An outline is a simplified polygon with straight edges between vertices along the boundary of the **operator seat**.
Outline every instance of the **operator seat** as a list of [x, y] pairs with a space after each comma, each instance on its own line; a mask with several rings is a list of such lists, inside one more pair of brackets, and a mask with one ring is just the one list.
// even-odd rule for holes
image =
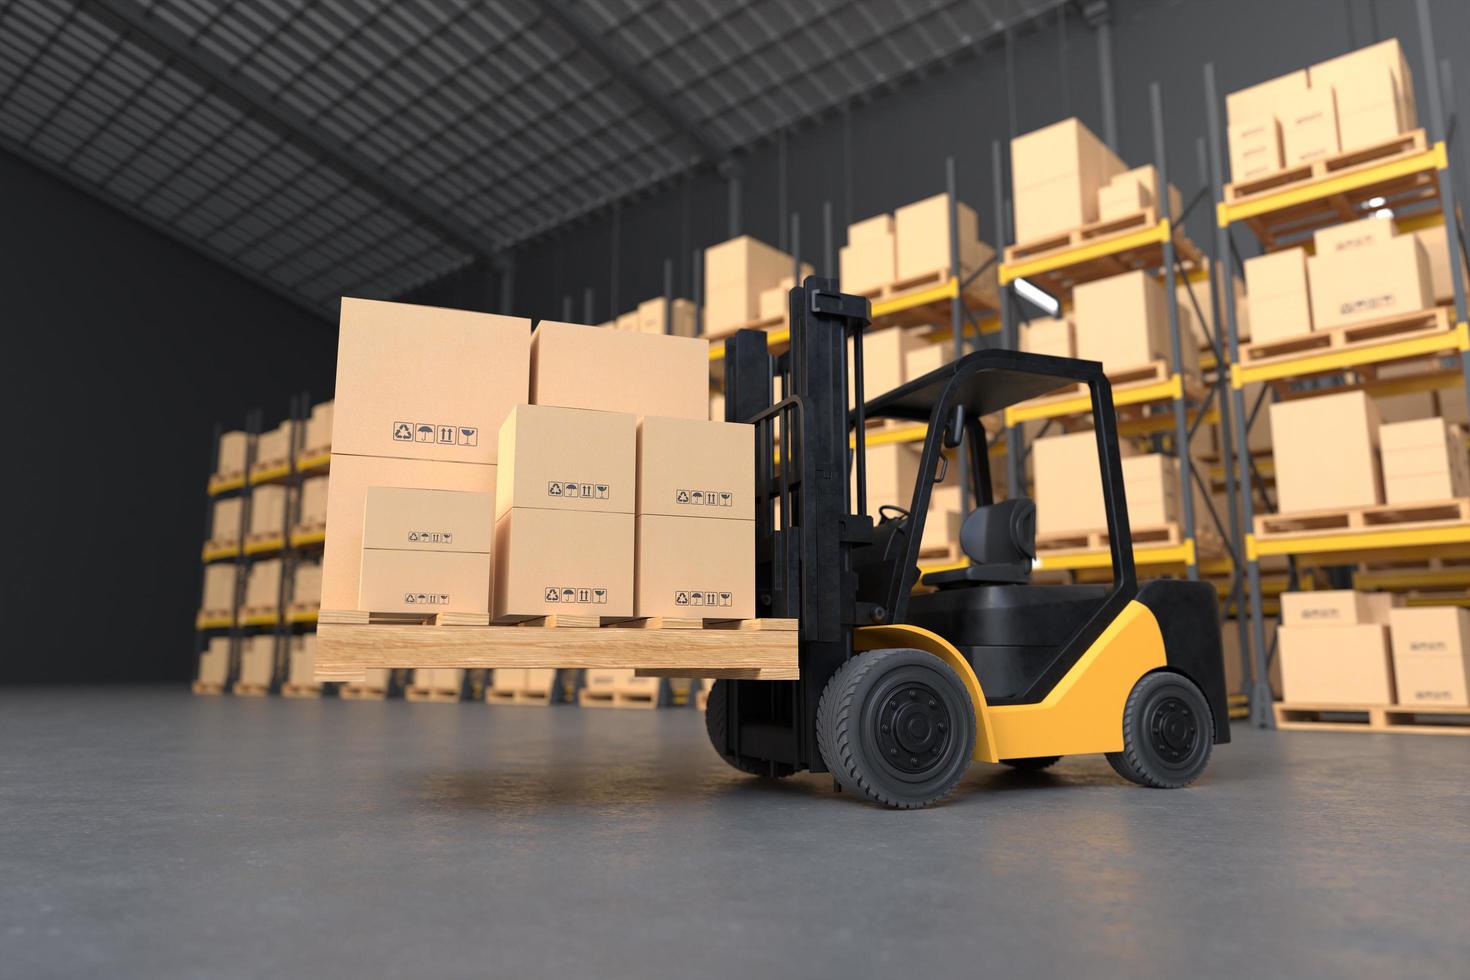
[[965, 518], [959, 533], [960, 547], [971, 563], [964, 568], [927, 573], [921, 579], [922, 584], [939, 589], [960, 588], [981, 584], [1023, 584], [1029, 581], [1035, 559], [1036, 509], [1034, 502], [1028, 497], [1019, 497], [995, 504], [978, 507]]

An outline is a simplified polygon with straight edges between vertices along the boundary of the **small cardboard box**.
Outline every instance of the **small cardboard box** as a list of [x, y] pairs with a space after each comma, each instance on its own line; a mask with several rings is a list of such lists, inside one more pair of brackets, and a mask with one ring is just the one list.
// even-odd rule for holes
[[674, 298], [671, 303], [661, 296], [641, 302], [636, 311], [638, 332], [659, 335], [666, 333], [682, 337], [695, 337], [697, 333], [694, 303], [686, 298]]
[[1250, 121], [1275, 115], [1277, 103], [1283, 98], [1306, 91], [1309, 87], [1309, 76], [1307, 70], [1300, 69], [1226, 95], [1227, 121], [1232, 124]]
[[236, 576], [238, 565], [231, 563], [214, 563], [205, 566], [203, 590], [201, 602], [201, 612], [213, 617], [220, 616], [228, 616], [233, 612]]
[[[1424, 250], [1430, 278], [1430, 288], [1434, 304], [1447, 305], [1453, 302], [1454, 296], [1448, 241], [1444, 225], [1439, 225], [1413, 232]], [[1462, 280], [1470, 289], [1470, 269], [1463, 254], [1458, 249]]]
[[641, 513], [637, 518], [637, 552], [634, 608], [636, 616], [655, 616], [746, 619], [755, 617], [754, 576], [755, 533], [753, 520], [712, 520]]
[[1342, 626], [1292, 626], [1283, 624], [1278, 630], [1279, 656], [1281, 661], [1283, 696], [1286, 701], [1310, 704], [1386, 705], [1394, 702], [1394, 684], [1386, 626], [1375, 624]]
[[281, 580], [283, 568], [280, 558], [252, 562], [247, 573], [243, 606], [251, 610], [279, 610]]
[[412, 550], [365, 548], [362, 553], [360, 591], [356, 608], [373, 612], [439, 613], [444, 612], [488, 613], [490, 608], [491, 576], [491, 556], [484, 552], [432, 552]]
[[1311, 257], [1308, 262], [1313, 322], [1318, 330], [1351, 325], [1424, 309], [1433, 304], [1426, 255], [1418, 240], [1412, 236], [1399, 236], [1384, 242]]
[[1307, 90], [1288, 95], [1277, 101], [1277, 113], [1281, 124], [1283, 157], [1286, 166], [1291, 167], [1334, 155], [1339, 152], [1339, 146], [1336, 104], [1331, 87], [1312, 87]]
[[1077, 350], [1074, 324], [1070, 318], [1056, 318], [1036, 319], [1025, 324], [1022, 330], [1022, 348], [1024, 352], [1061, 357], [1077, 357]]
[[1452, 499], [1470, 496], [1470, 458], [1466, 452], [1463, 430], [1439, 417], [1432, 417], [1383, 425], [1380, 431], [1385, 500], [1389, 505]]
[[1111, 178], [1127, 169], [1119, 158], [1078, 120], [1072, 118], [1012, 139], [1010, 146], [1016, 240], [1022, 243], [1056, 234], [1097, 220], [1098, 192]]
[[1417, 124], [1411, 71], [1397, 39], [1390, 39], [1311, 66], [1309, 73], [1312, 86], [1331, 86], [1336, 94], [1343, 132], [1342, 149], [1349, 150], [1388, 139]]
[[[864, 399], [869, 401], [902, 385], [916, 375], [909, 374], [910, 352], [928, 342], [922, 331], [894, 328], [863, 333]], [[851, 337], [848, 342], [848, 380], [850, 393], [855, 397], [855, 343]]]
[[636, 461], [637, 485], [636, 513], [692, 518], [754, 521], [755, 473], [754, 427], [748, 424], [645, 416], [638, 421]]
[[1316, 231], [1313, 236], [1314, 254], [1320, 256], [1329, 255], [1364, 247], [1382, 245], [1397, 237], [1393, 220], [1383, 217], [1370, 217], [1363, 219], [1330, 226]]
[[260, 433], [257, 439], [256, 454], [252, 471], [258, 471], [282, 465], [288, 461], [291, 444], [291, 422], [287, 421], [268, 431]]
[[230, 639], [227, 635], [210, 638], [206, 649], [201, 653], [197, 680], [203, 684], [212, 685], [224, 685], [228, 681], [230, 653]]
[[1292, 248], [1251, 258], [1244, 262], [1245, 283], [1250, 303], [1251, 333], [1253, 342], [1259, 343], [1294, 337], [1311, 332], [1314, 326], [1307, 270], [1307, 252], [1301, 248]]
[[240, 544], [241, 535], [242, 498], [237, 496], [216, 499], [212, 505], [210, 545], [217, 547], [227, 547]]
[[[1125, 217], [1141, 208], [1155, 205], [1158, 176], [1155, 166], [1151, 164], [1118, 173], [1099, 191], [1099, 221], [1117, 217]], [[1177, 222], [1183, 210], [1182, 197], [1176, 187], [1170, 185], [1168, 190], [1170, 213]], [[1163, 218], [1162, 208], [1158, 208], [1158, 217]]]
[[1281, 620], [1284, 625], [1292, 627], [1344, 626], [1377, 623], [1383, 626], [1385, 610], [1376, 608], [1381, 600], [1375, 601], [1372, 594], [1348, 590], [1324, 590], [1322, 591], [1288, 592], [1281, 595]]
[[709, 383], [709, 344], [706, 339], [607, 331], [580, 325], [541, 320], [530, 341], [532, 404], [701, 419], [707, 416]]
[[306, 422], [303, 446], [303, 456], [314, 456], [330, 452], [334, 419], [334, 401], [327, 401], [314, 405]]
[[1283, 168], [1283, 137], [1281, 124], [1274, 116], [1264, 116], [1240, 123], [1230, 123], [1227, 134], [1230, 158], [1230, 173], [1233, 181], [1240, 182], [1276, 172]]
[[342, 409], [333, 411], [332, 450], [337, 453], [494, 464], [498, 426], [514, 405], [527, 402], [530, 321], [522, 318], [344, 297], [341, 311], [335, 395]]
[[894, 282], [896, 260], [894, 238], [891, 233], [884, 236], [842, 246], [839, 251], [840, 285], [845, 292], [859, 294], [868, 294]]
[[1271, 403], [1270, 407], [1278, 506], [1281, 513], [1373, 506], [1383, 502], [1378, 454], [1380, 444], [1378, 411], [1370, 398], [1359, 390], [1343, 393]]
[[1394, 608], [1389, 617], [1395, 680], [1398, 703], [1470, 706], [1470, 610], [1455, 607]]
[[271, 684], [274, 674], [275, 636], [271, 634], [262, 634], [242, 638], [239, 671], [237, 683], [257, 687], [267, 687]]
[[332, 516], [323, 554], [322, 608], [333, 610], [355, 609], [360, 587], [365, 505], [368, 487], [405, 487], [492, 493], [496, 488], [496, 469], [494, 465], [346, 455], [333, 453], [328, 491], [328, 508]]
[[222, 433], [219, 438], [217, 450], [216, 475], [225, 477], [239, 475], [243, 475], [247, 459], [250, 437], [245, 431], [234, 430]]
[[637, 417], [623, 412], [607, 412], [539, 405], [517, 406], [507, 418], [499, 433], [501, 464], [498, 468], [495, 510], [497, 520], [513, 507], [534, 507], [546, 509], [633, 513], [636, 499]]
[[406, 550], [436, 553], [455, 552], [490, 553], [493, 534], [494, 494], [416, 488], [368, 487], [364, 510], [363, 547], [367, 549]]
[[559, 613], [606, 616], [633, 616], [635, 536], [634, 516], [630, 513], [549, 510], [535, 507], [515, 507], [497, 519], [495, 533], [494, 612], [496, 617], [533, 617]]
[[[951, 266], [949, 204], [948, 194], [939, 194], [898, 208], [894, 216], [896, 259], [896, 278], [900, 283], [948, 270]], [[994, 249], [979, 239], [977, 213], [964, 201], [955, 201], [955, 208], [959, 261], [966, 278], [995, 257]], [[994, 289], [997, 269], [993, 266], [974, 281], [982, 289]]]
[[311, 526], [325, 523], [328, 509], [330, 476], [325, 475], [306, 479], [302, 482], [300, 494], [301, 498], [298, 523], [304, 526]]
[[[1096, 435], [1089, 430], [1038, 439], [1032, 444], [1031, 458], [1034, 464], [1038, 535], [1097, 531], [1105, 529], [1106, 521]], [[1119, 447], [1125, 457], [1131, 458], [1133, 452], [1125, 445]]]
[[249, 534], [254, 535], [280, 534], [284, 532], [289, 495], [288, 488], [278, 484], [268, 484], [254, 487], [251, 493], [250, 507]]
[[[1121, 462], [1130, 527], [1140, 528], [1163, 525], [1178, 520], [1180, 485], [1177, 459], [1161, 454], [1147, 454], [1126, 458]], [[1201, 511], [1196, 517], [1197, 521], [1209, 520]]]
[[[1164, 289], [1160, 281], [1143, 269], [1080, 284], [1073, 290], [1077, 358], [1102, 362], [1106, 370], [1113, 371], [1142, 367], [1153, 361], [1170, 357], [1171, 348]], [[1197, 348], [1185, 344], [1186, 370], [1197, 363]]]

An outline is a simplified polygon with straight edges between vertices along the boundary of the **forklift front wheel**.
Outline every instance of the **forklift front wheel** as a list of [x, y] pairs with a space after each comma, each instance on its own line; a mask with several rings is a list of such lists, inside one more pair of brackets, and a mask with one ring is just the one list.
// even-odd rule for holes
[[830, 679], [820, 700], [816, 722], [819, 751], [828, 769], [844, 788], [890, 808], [909, 809], [931, 805], [946, 796], [963, 776], [974, 750], [977, 715], [968, 692], [955, 670], [931, 654], [915, 649], [883, 649], [864, 652], [849, 659]]
[[1123, 716], [1124, 751], [1106, 754], [1108, 761], [1119, 775], [1139, 785], [1154, 788], [1181, 788], [1193, 782], [1207, 767], [1213, 743], [1214, 722], [1208, 701], [1196, 685], [1186, 677], [1173, 671], [1159, 670], [1146, 675], [1137, 682], [1126, 701]]

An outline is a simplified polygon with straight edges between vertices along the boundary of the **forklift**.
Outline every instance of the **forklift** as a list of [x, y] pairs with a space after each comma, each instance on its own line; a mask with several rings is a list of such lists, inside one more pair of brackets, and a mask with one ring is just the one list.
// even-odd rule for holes
[[[840, 293], [832, 280], [810, 277], [789, 292], [790, 349], [773, 356], [762, 331], [740, 330], [725, 342], [726, 418], [756, 428], [756, 615], [798, 620], [798, 681], [716, 680], [707, 698], [706, 725], [713, 747], [728, 764], [745, 773], [775, 779], [803, 771], [830, 773], [842, 789], [883, 806], [907, 810], [932, 805], [949, 795], [973, 760], [1038, 771], [1071, 754], [1104, 753], [1118, 775], [1143, 787], [1178, 788], [1193, 782], [1206, 767], [1214, 744], [1229, 742], [1229, 725], [1216, 592], [1207, 582], [1136, 579], [1110, 385], [1099, 363], [996, 349], [979, 350], [864, 403], [862, 338], [872, 319], [868, 300]], [[1012, 487], [1008, 500], [994, 500], [984, 416], [1080, 382], [1090, 392], [1113, 577], [1105, 584], [1034, 584], [1036, 504]], [[876, 524], [867, 513], [865, 435], [870, 418], [928, 423], [910, 507], [884, 507]], [[958, 538], [967, 566], [920, 575], [918, 556], [933, 485], [945, 480], [953, 451], [965, 446], [971, 492]]]

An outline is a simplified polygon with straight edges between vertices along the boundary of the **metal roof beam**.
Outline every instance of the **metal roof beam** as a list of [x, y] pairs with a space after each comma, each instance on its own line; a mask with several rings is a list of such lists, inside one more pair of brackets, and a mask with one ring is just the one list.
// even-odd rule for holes
[[570, 10], [564, 0], [530, 0], [531, 4], [549, 21], [572, 40], [577, 47], [589, 56], [648, 107], [664, 119], [696, 149], [699, 163], [714, 163], [726, 155], [728, 151], [716, 142], [701, 126], [672, 99], [649, 84], [636, 69], [606, 43], [603, 37]]
[[300, 148], [350, 177], [357, 184], [459, 248], [479, 257], [499, 251], [504, 246], [424, 201], [409, 186], [363, 161], [351, 147], [327, 133], [318, 122], [282, 103], [271, 91], [236, 72], [232, 66], [196, 44], [194, 40], [131, 0], [82, 0], [81, 8], [112, 29], [131, 38], [177, 69], [191, 76], [213, 94], [228, 101], [247, 114], [277, 129]]

